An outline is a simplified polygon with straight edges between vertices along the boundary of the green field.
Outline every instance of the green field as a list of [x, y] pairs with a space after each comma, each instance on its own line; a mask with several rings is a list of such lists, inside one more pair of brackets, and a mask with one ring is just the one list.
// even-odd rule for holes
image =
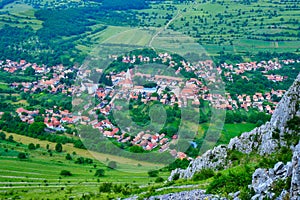
[[[96, 25], [89, 27], [95, 31], [99, 26], [106, 25], [107, 29], [97, 32], [88, 31], [80, 35], [80, 38], [74, 40], [75, 47], [85, 54], [97, 56], [97, 52], [103, 50], [105, 55], [106, 49], [100, 45], [105, 44], [111, 48], [116, 45], [133, 45], [134, 48], [147, 46], [158, 31], [162, 31], [154, 39], [151, 43], [153, 48], [174, 52], [183, 55], [188, 52], [197, 52], [206, 53], [212, 56], [216, 56], [222, 51], [229, 53], [248, 55], [249, 52], [254, 53], [260, 51], [283, 52], [294, 52], [300, 48], [299, 31], [299, 22], [300, 18], [299, 14], [300, 6], [293, 2], [289, 2], [281, 3], [280, 1], [272, 2], [264, 0], [248, 4], [241, 2], [234, 2], [228, 0], [224, 1], [208, 1], [204, 2], [200, 1], [183, 3], [177, 3], [166, 1], [162, 3], [151, 3], [148, 9], [137, 10], [135, 14], [137, 19], [135, 26], [121, 26], [106, 22], [98, 19]], [[37, 4], [28, 5], [20, 3], [14, 3], [6, 6], [0, 10], [0, 26], [7, 24], [18, 27], [31, 26], [34, 30], [38, 30], [42, 28], [42, 21], [37, 20], [35, 16], [35, 11], [32, 6]], [[41, 8], [46, 5], [50, 7], [69, 5], [71, 8], [73, 3], [82, 5], [80, 1], [62, 1], [59, 3], [52, 1], [42, 1], [38, 4]], [[67, 40], [72, 39], [72, 37], [62, 37], [63, 40]]]
[[[280, 52], [295, 52], [300, 46], [298, 32], [300, 15], [298, 15], [300, 8], [296, 3], [290, 2], [268, 1], [264, 0], [247, 4], [243, 2], [235, 2], [227, 0], [225, 1], [197, 1], [186, 5], [182, 4], [173, 4], [169, 2], [165, 2], [161, 4], [152, 4], [151, 9], [141, 10], [140, 15], [141, 24], [147, 26], [156, 26], [160, 27], [165, 25], [168, 19], [172, 18], [175, 20], [169, 25], [168, 29], [181, 32], [192, 37], [197, 38], [198, 42], [205, 48], [210, 55], [215, 55], [221, 51], [239, 53], [263, 51]], [[176, 11], [180, 13], [176, 18]]]
[[[8, 24], [13, 26], [20, 27], [30, 26], [35, 30], [39, 30], [42, 26], [42, 21], [37, 20], [34, 15], [35, 11], [34, 10], [31, 6], [24, 4], [15, 4], [17, 3], [8, 5], [4, 8], [2, 10], [4, 13], [0, 15], [0, 27], [4, 25], [4, 24]], [[7, 14], [3, 14], [5, 13], [9, 13]]]
[[[31, 138], [18, 138], [17, 135], [13, 134], [15, 142], [21, 139], [23, 144], [12, 143], [4, 141], [0, 141], [0, 199], [12, 198], [33, 199], [47, 198], [52, 199], [65, 199], [71, 197], [79, 199], [84, 193], [97, 194], [100, 199], [106, 198], [106, 194], [101, 197], [99, 193], [99, 186], [104, 182], [110, 182], [116, 184], [130, 184], [132, 187], [137, 186], [146, 186], [151, 183], [152, 185], [155, 178], [149, 178], [146, 172], [137, 172], [140, 170], [132, 170], [132, 172], [126, 172], [122, 170], [129, 164], [124, 160], [117, 159], [111, 155], [105, 162], [111, 161], [115, 158], [117, 162], [117, 169], [110, 169], [104, 164], [95, 159], [86, 151], [68, 147], [63, 145], [64, 153], [56, 153], [54, 149], [54, 144], [49, 142], [37, 141]], [[92, 164], [75, 164], [75, 160], [81, 156], [93, 158]], [[35, 150], [28, 150], [27, 145], [23, 145], [29, 142], [35, 142], [42, 147]], [[105, 176], [101, 177], [95, 177], [94, 175], [97, 169], [105, 169]], [[28, 159], [20, 160], [17, 156], [19, 152], [25, 152], [29, 154]], [[66, 177], [59, 174], [63, 170], [69, 170], [73, 175]], [[73, 160], [65, 160], [66, 152], [76, 152], [76, 155], [71, 153]], [[49, 144], [52, 151], [52, 157], [44, 147], [45, 143]], [[149, 167], [141, 161], [139, 168], [147, 169]], [[165, 172], [161, 172], [160, 176], [165, 178], [169, 175]], [[130, 164], [133, 164], [132, 159]]]
[[[255, 124], [247, 123], [241, 123], [237, 124], [224, 124], [223, 129], [220, 134], [220, 136], [217, 143], [218, 144], [228, 144], [231, 138], [238, 136], [245, 132], [247, 132], [253, 130], [256, 126]], [[199, 125], [198, 133], [197, 138], [202, 138], [207, 131], [210, 125], [211, 124], [205, 123]], [[217, 145], [216, 144], [212, 144], [215, 145]]]

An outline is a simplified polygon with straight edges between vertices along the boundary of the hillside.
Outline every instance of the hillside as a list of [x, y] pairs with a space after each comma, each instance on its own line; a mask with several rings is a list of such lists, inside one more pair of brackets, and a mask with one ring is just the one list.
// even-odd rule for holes
[[[0, 25], [3, 38], [1, 49], [6, 49], [1, 54], [0, 58], [23, 59], [33, 62], [43, 63], [48, 62], [57, 64], [62, 63], [70, 65], [75, 62], [82, 62], [86, 56], [92, 53], [93, 48], [110, 38], [117, 44], [137, 44], [136, 40], [139, 40], [138, 45], [147, 46], [155, 35], [165, 27], [165, 34], [170, 35], [172, 30], [194, 38], [206, 51], [211, 56], [215, 56], [218, 61], [227, 53], [234, 53], [240, 60], [243, 55], [243, 59], [252, 60], [258, 52], [280, 53], [272, 57], [285, 53], [294, 53], [299, 54], [300, 43], [299, 38], [299, 1], [268, 1], [264, 0], [254, 1], [186, 1], [140, 1], [130, 4], [119, 1], [75, 1], [39, 1], [23, 0], [19, 2], [3, 1], [0, 11]], [[127, 41], [134, 34], [135, 40]], [[143, 35], [135, 29], [143, 29]], [[176, 40], [172, 44], [176, 47]], [[18, 31], [18, 37], [14, 36]]]
[[[248, 155], [254, 159], [254, 157], [265, 156], [269, 156], [273, 163], [280, 162], [275, 165], [274, 170], [275, 172], [285, 167], [288, 174], [279, 177], [285, 180], [290, 177], [289, 181], [292, 181], [292, 187], [287, 189], [286, 194], [289, 193], [291, 199], [297, 199], [300, 193], [299, 185], [299, 173], [298, 169], [299, 157], [299, 121], [300, 109], [299, 104], [300, 78], [299, 74], [294, 83], [282, 99], [276, 109], [270, 121], [260, 127], [256, 128], [250, 132], [244, 133], [241, 136], [232, 138], [228, 146], [220, 146], [208, 151], [198, 158], [191, 162], [187, 169], [177, 169], [172, 172], [168, 180], [171, 181], [179, 178], [190, 179], [198, 172], [200, 172], [205, 169], [211, 169], [215, 170], [222, 169], [229, 169], [235, 165], [234, 162], [239, 157], [233, 157], [232, 155], [238, 152]], [[274, 175], [264, 175], [260, 173], [266, 173], [261, 169], [257, 169], [253, 175], [252, 187], [253, 187], [256, 193], [255, 199], [268, 194], [270, 198], [271, 193], [268, 193], [264, 190], [269, 190], [271, 187], [273, 182], [279, 178], [275, 178]], [[281, 154], [284, 148], [285, 154], [288, 154], [288, 149], [292, 149], [294, 156], [286, 160], [293, 162], [289, 162], [286, 168], [281, 161], [283, 161], [281, 156], [275, 154]], [[267, 178], [262, 180], [258, 177], [263, 177], [265, 176], [273, 176], [267, 186], [261, 186], [261, 181], [269, 179]], [[264, 189], [258, 189], [258, 187], [264, 187]], [[293, 170], [289, 169], [293, 166]], [[294, 172], [288, 171], [287, 169], [291, 170]]]
[[103, 199], [126, 199], [130, 200], [145, 199], [206, 199], [261, 200], [265, 199], [280, 200], [300, 200], [300, 0], [129, 0], [0, 0], [0, 199], [72, 199], [76, 200]]

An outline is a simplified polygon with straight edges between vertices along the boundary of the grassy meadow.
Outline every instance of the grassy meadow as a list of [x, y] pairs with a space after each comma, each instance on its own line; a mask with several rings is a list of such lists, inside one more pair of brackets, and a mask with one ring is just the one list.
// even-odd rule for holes
[[[84, 193], [92, 193], [97, 194], [100, 199], [106, 198], [106, 193], [103, 197], [99, 194], [99, 186], [105, 182], [110, 182], [114, 184], [129, 184], [133, 187], [140, 186], [146, 186], [153, 183], [155, 179], [148, 176], [146, 169], [153, 169], [150, 163], [143, 162], [139, 162], [114, 156], [99, 154], [97, 158], [102, 157], [106, 160], [100, 162], [91, 155], [88, 151], [74, 148], [68, 145], [63, 145], [63, 152], [59, 153], [54, 150], [54, 143], [42, 141], [27, 137], [14, 134], [7, 134], [7, 138], [12, 135], [15, 142], [0, 141], [0, 199], [12, 198], [33, 199], [62, 199], [73, 197], [78, 200]], [[90, 164], [76, 164], [75, 162], [78, 157], [90, 158], [94, 161]], [[109, 169], [106, 164], [110, 161], [117, 161], [117, 169]], [[33, 150], [29, 150], [27, 145], [28, 143], [40, 144], [40, 148]], [[102, 177], [95, 177], [95, 171], [102, 168], [106, 174]], [[17, 157], [20, 151], [28, 154], [28, 158], [22, 160]], [[71, 172], [73, 176], [63, 176], [59, 174], [63, 169]], [[168, 176], [168, 172], [160, 172], [159, 176], [163, 177], [164, 179]], [[66, 160], [66, 153], [71, 153], [72, 160]], [[132, 167], [132, 171], [123, 171], [130, 166]], [[138, 165], [135, 169], [131, 166]], [[47, 143], [49, 146], [47, 151], [46, 147]], [[139, 171], [138, 168], [144, 169]]]

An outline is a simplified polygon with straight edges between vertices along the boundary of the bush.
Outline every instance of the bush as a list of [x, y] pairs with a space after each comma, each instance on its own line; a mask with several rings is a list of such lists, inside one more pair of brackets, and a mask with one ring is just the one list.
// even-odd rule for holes
[[32, 143], [31, 142], [28, 146], [28, 149], [31, 150], [35, 150], [36, 148], [34, 144]]
[[57, 143], [55, 147], [55, 150], [58, 152], [62, 152], [63, 148], [62, 149], [62, 144], [61, 143]]
[[167, 166], [167, 168], [170, 172], [171, 171], [177, 168], [186, 169], [188, 166], [190, 162], [190, 161], [185, 158], [184, 159], [180, 160], [182, 159], [177, 159], [172, 163]]
[[74, 162], [77, 164], [84, 164], [84, 158], [82, 157], [81, 157], [77, 158], [78, 159]]
[[164, 181], [165, 180], [161, 177], [157, 177], [155, 181], [155, 183], [160, 183]]
[[196, 181], [205, 180], [214, 176], [215, 174], [213, 170], [211, 169], [202, 169], [201, 171], [195, 174], [194, 175], [192, 179], [194, 181]]
[[6, 137], [5, 133], [1, 132], [0, 133], [0, 140], [5, 140], [6, 138]]
[[26, 159], [27, 157], [25, 153], [21, 152], [18, 154], [18, 158], [21, 159]]
[[276, 128], [272, 134], [272, 137], [275, 139], [279, 140], [280, 138], [280, 132], [278, 128], [277, 129]]
[[65, 176], [72, 176], [72, 173], [70, 171], [66, 170], [62, 170], [60, 174], [60, 175]]
[[66, 156], [66, 160], [72, 160], [72, 158], [70, 154], [68, 153]]
[[176, 173], [173, 177], [174, 182], [175, 181], [179, 179], [180, 178], [180, 174], [178, 173]]
[[105, 173], [104, 169], [98, 169], [95, 174], [94, 176], [101, 177], [102, 177], [106, 174]]
[[123, 189], [123, 186], [120, 184], [116, 184], [112, 186], [114, 187], [112, 189], [114, 193], [121, 193]]
[[241, 189], [246, 185], [247, 185], [251, 184], [252, 178], [252, 171], [249, 167], [245, 166], [243, 167], [245, 168], [238, 170], [233, 171], [229, 171], [228, 173], [220, 173], [215, 176], [214, 175], [214, 180], [211, 182], [207, 188], [206, 192], [209, 194], [210, 193], [214, 194], [227, 193], [235, 192]]
[[102, 183], [99, 188], [99, 192], [101, 193], [102, 192], [106, 193], [110, 193], [112, 188], [112, 183], [104, 182], [106, 183]]
[[14, 139], [12, 135], [11, 134], [8, 138], [9, 143], [10, 142], [14, 142]]
[[255, 195], [255, 193], [253, 189], [250, 190], [246, 185], [245, 187], [243, 187], [240, 191], [239, 199], [240, 198], [242, 200], [247, 200], [251, 199], [251, 197]]
[[86, 158], [84, 162], [88, 164], [92, 164], [93, 162], [93, 160], [89, 158]]
[[240, 161], [243, 157], [245, 155], [241, 152], [236, 150], [230, 150], [230, 152], [229, 150], [227, 154], [228, 156], [228, 160], [231, 160], [233, 162], [237, 161], [235, 162], [240, 163]]
[[152, 171], [148, 171], [149, 178], [150, 177], [157, 177], [159, 172], [156, 170], [150, 170]]

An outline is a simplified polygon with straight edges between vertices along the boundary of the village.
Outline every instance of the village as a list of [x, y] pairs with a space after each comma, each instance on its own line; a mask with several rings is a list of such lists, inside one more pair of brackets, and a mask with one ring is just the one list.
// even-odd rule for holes
[[[243, 109], [248, 110], [254, 108], [261, 112], [272, 114], [278, 102], [272, 100], [273, 95], [280, 98], [284, 95], [285, 90], [274, 90], [264, 93], [256, 93], [252, 95], [242, 94], [237, 94], [233, 98], [229, 93], [219, 94], [213, 94], [209, 93], [209, 84], [218, 81], [218, 79], [223, 73], [227, 80], [233, 82], [232, 74], [243, 76], [246, 71], [254, 71], [259, 70], [263, 74], [271, 70], [281, 69], [283, 65], [288, 65], [300, 61], [296, 60], [268, 61], [241, 63], [235, 65], [231, 65], [224, 63], [215, 68], [211, 60], [202, 61], [194, 66], [185, 61], [181, 61], [180, 67], [176, 67], [179, 64], [173, 61], [171, 55], [165, 53], [161, 53], [155, 58], [143, 57], [142, 55], [132, 56], [123, 56], [122, 63], [139, 63], [158, 62], [163, 63], [169, 67], [174, 67], [174, 76], [169, 76], [157, 74], [156, 75], [138, 72], [137, 67], [116, 73], [111, 73], [108, 75], [112, 82], [112, 86], [99, 86], [99, 84], [87, 83], [81, 83], [81, 85], [70, 84], [70, 80], [76, 76], [81, 79], [90, 77], [91, 69], [66, 68], [61, 65], [49, 67], [45, 65], [39, 66], [36, 64], [28, 63], [24, 60], [16, 62], [10, 60], [0, 61], [0, 69], [10, 73], [17, 73], [32, 70], [33, 75], [40, 77], [34, 82], [15, 82], [10, 85], [12, 87], [26, 93], [34, 93], [44, 91], [54, 94], [61, 93], [71, 97], [83, 92], [87, 92], [90, 96], [98, 99], [100, 103], [95, 106], [88, 104], [84, 105], [84, 110], [88, 110], [89, 116], [73, 114], [71, 110], [62, 110], [57, 107], [50, 109], [46, 109], [44, 113], [40, 113], [39, 110], [27, 110], [22, 107], [18, 108], [16, 112], [22, 121], [31, 124], [36, 116], [42, 115], [44, 119], [44, 123], [49, 131], [65, 131], [68, 124], [78, 124], [89, 125], [98, 130], [107, 138], [113, 138], [121, 143], [130, 143], [141, 147], [146, 151], [150, 151], [155, 149], [161, 152], [168, 151], [175, 157], [182, 159], [187, 158], [186, 154], [169, 148], [171, 144], [175, 144], [178, 139], [178, 135], [173, 135], [172, 138], [167, 138], [164, 133], [154, 133], [141, 131], [134, 137], [129, 135], [109, 121], [107, 117], [113, 109], [119, 109], [114, 103], [114, 99], [136, 100], [140, 99], [145, 105], [152, 101], [157, 101], [165, 105], [184, 107], [191, 103], [191, 105], [196, 107], [200, 105], [200, 99], [211, 102], [211, 106], [220, 109], [234, 110], [239, 109]], [[274, 74], [275, 75], [264, 75], [269, 81], [278, 82], [284, 81], [287, 77]], [[155, 83], [155, 85], [136, 85], [134, 81], [136, 77], [142, 78], [146, 82]], [[187, 78], [179, 75], [182, 69], [188, 72], [192, 72], [198, 78]], [[105, 118], [98, 121], [96, 116], [101, 113]], [[110, 56], [116, 60], [118, 56]], [[97, 72], [103, 72], [99, 68]]]

